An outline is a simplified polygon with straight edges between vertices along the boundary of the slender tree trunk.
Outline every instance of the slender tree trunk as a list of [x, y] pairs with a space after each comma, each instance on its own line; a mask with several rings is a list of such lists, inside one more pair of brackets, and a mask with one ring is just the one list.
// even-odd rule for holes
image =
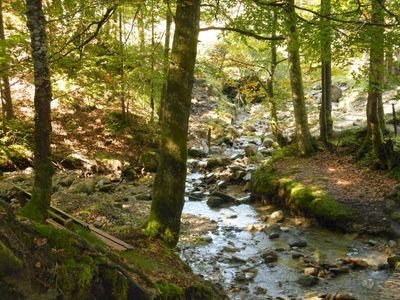
[[121, 83], [120, 100], [122, 116], [126, 121], [127, 112], [126, 108], [125, 79], [125, 74], [124, 70], [125, 62], [125, 52], [124, 48], [123, 29], [123, 6], [120, 7], [119, 16], [119, 31], [120, 53], [120, 71]]
[[[332, 84], [331, 65], [331, 56], [332, 30], [331, 25], [329, 19], [325, 19], [324, 17], [321, 17], [320, 39], [321, 49], [321, 66], [322, 92], [320, 116], [320, 137], [323, 142], [327, 145], [328, 144], [333, 132], [333, 123], [331, 113], [332, 109], [331, 98], [331, 88]], [[321, 16], [329, 16], [331, 12], [331, 0], [321, 0]]]
[[166, 242], [171, 245], [176, 245], [179, 237], [181, 215], [184, 203], [184, 197], [186, 174], [188, 121], [190, 113], [191, 101], [191, 95], [194, 79], [194, 67], [196, 58], [200, 15], [200, 0], [187, 1], [183, 0], [177, 0], [176, 24], [171, 55], [171, 62], [168, 77], [165, 108], [161, 122], [161, 142], [159, 164], [153, 188], [153, 197], [150, 218], [146, 231], [149, 235], [161, 237]]
[[[4, 101], [3, 110], [4, 108], [5, 116], [5, 120], [6, 122], [14, 118], [14, 114], [10, 87], [8, 71], [9, 70], [9, 66], [7, 62], [2, 62], [0, 65], [1, 70], [2, 90], [2, 97]], [[4, 44], [5, 38], [4, 24], [3, 15], [3, 0], [0, 0], [0, 39]]]
[[51, 128], [51, 106], [52, 94], [49, 65], [48, 60], [47, 41], [45, 27], [45, 18], [43, 12], [41, 0], [27, 0], [27, 23], [31, 36], [32, 57], [34, 69], [35, 94], [34, 98], [35, 112], [35, 124], [34, 139], [35, 143], [34, 154], [35, 156], [34, 161], [35, 177], [32, 198], [22, 210], [23, 214], [35, 220], [42, 221], [46, 218], [50, 203], [52, 187], [52, 178], [53, 170], [50, 156], [51, 154], [50, 148]]
[[[384, 82], [384, 26], [371, 26], [370, 56], [369, 79], [368, 101], [367, 106], [368, 119], [369, 137], [372, 143], [375, 154], [380, 161], [385, 164], [389, 162], [388, 152], [385, 146], [383, 130], [383, 123], [382, 94]], [[384, 12], [383, 10], [384, 0], [371, 0], [372, 8], [371, 18], [373, 23], [382, 24], [384, 23]]]
[[154, 123], [155, 109], [155, 86], [154, 82], [155, 68], [155, 30], [154, 5], [154, 1], [152, 1], [151, 4], [151, 45], [152, 49], [151, 54], [151, 68], [150, 89], [150, 98], [151, 118], [151, 123]]
[[[267, 92], [268, 100], [270, 105], [271, 121], [271, 130], [276, 142], [281, 146], [284, 146], [285, 142], [281, 129], [279, 125], [279, 122], [277, 114], [277, 106], [274, 91], [275, 73], [278, 62], [277, 61], [277, 45], [276, 40], [271, 40], [271, 58], [270, 77], [267, 82]], [[276, 37], [277, 21], [278, 16], [276, 10], [273, 11], [272, 36], [272, 37]]]
[[169, 1], [165, 1], [168, 7], [166, 13], [166, 27], [164, 44], [163, 61], [163, 68], [164, 82], [162, 87], [161, 94], [159, 113], [159, 122], [161, 122], [164, 107], [166, 92], [167, 82], [169, 67], [170, 44], [171, 33], [172, 17], [171, 13], [169, 9]]
[[289, 74], [291, 85], [294, 110], [296, 129], [296, 135], [299, 151], [304, 155], [308, 155], [314, 152], [314, 149], [308, 123], [308, 117], [305, 102], [303, 83], [299, 50], [300, 46], [297, 30], [297, 19], [294, 6], [294, 0], [288, 0], [287, 6], [286, 6], [288, 14], [287, 22], [288, 32], [287, 45], [289, 69]]

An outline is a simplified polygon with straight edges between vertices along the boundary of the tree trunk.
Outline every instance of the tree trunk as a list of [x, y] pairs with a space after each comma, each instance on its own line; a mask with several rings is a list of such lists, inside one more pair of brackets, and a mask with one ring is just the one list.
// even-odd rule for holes
[[[1, 95], [2, 93], [3, 103], [3, 108], [6, 122], [14, 118], [13, 106], [12, 101], [10, 86], [8, 73], [9, 67], [8, 63], [3, 61], [0, 65], [1, 70], [2, 90]], [[2, 4], [3, 0], [0, 0], [0, 41], [4, 43], [5, 39], [4, 23], [3, 16], [3, 8]]]
[[296, 131], [296, 137], [299, 150], [302, 155], [308, 155], [314, 152], [314, 148], [309, 128], [307, 112], [305, 104], [304, 90], [303, 85], [300, 56], [299, 51], [300, 47], [297, 30], [297, 19], [294, 6], [294, 0], [288, 0], [286, 8], [288, 13], [287, 17], [287, 27], [288, 31], [287, 44], [289, 71], [295, 117]]
[[[331, 113], [332, 109], [331, 98], [331, 88], [332, 84], [331, 71], [331, 56], [332, 30], [331, 25], [329, 19], [325, 19], [324, 17], [321, 17], [320, 34], [321, 56], [321, 66], [322, 92], [320, 116], [320, 137], [326, 146], [328, 144], [333, 132], [333, 123]], [[321, 16], [329, 16], [331, 12], [331, 0], [321, 0]]]
[[[369, 84], [367, 110], [368, 124], [369, 133], [368, 136], [373, 146], [374, 152], [377, 157], [382, 163], [387, 165], [390, 159], [388, 156], [388, 152], [385, 146], [383, 128], [382, 90], [383, 92], [384, 78], [384, 26], [371, 26], [370, 43], [370, 56], [369, 79]], [[383, 10], [384, 0], [371, 0], [372, 4], [372, 10], [371, 19], [372, 23], [383, 24], [384, 22], [384, 12]]]
[[169, 66], [170, 44], [171, 33], [172, 17], [171, 13], [169, 9], [169, 1], [167, 0], [166, 3], [168, 7], [167, 6], [166, 19], [166, 27], [164, 44], [163, 63], [163, 69], [164, 81], [161, 92], [161, 95], [159, 111], [159, 122], [161, 122], [164, 107], [166, 92], [168, 74]]
[[34, 163], [35, 175], [32, 198], [22, 210], [23, 214], [35, 220], [42, 221], [46, 218], [50, 203], [52, 187], [52, 177], [53, 171], [51, 159], [50, 143], [51, 133], [51, 106], [52, 94], [48, 59], [47, 42], [45, 27], [45, 18], [43, 12], [41, 0], [27, 0], [27, 23], [31, 36], [32, 57], [34, 70], [34, 81], [35, 89], [34, 104], [35, 108], [34, 155]]
[[[277, 45], [276, 40], [271, 40], [271, 58], [270, 77], [267, 82], [267, 94], [270, 106], [271, 120], [271, 127], [272, 133], [276, 142], [281, 146], [285, 146], [285, 140], [282, 133], [281, 129], [279, 125], [279, 122], [277, 114], [277, 106], [274, 91], [275, 73], [278, 62], [277, 61]], [[274, 10], [273, 13], [272, 33], [272, 37], [276, 37], [277, 21], [278, 16], [276, 10]]]
[[121, 6], [120, 9], [118, 17], [119, 21], [119, 31], [120, 53], [120, 70], [121, 84], [120, 97], [121, 111], [123, 119], [126, 120], [127, 112], [125, 86], [125, 73], [124, 69], [125, 65], [125, 51], [124, 47], [123, 28], [123, 6]]
[[200, 0], [194, 0], [190, 2], [183, 0], [178, 0], [177, 5], [175, 30], [171, 55], [171, 62], [168, 76], [167, 89], [163, 117], [161, 121], [161, 142], [159, 164], [153, 188], [153, 198], [149, 223], [146, 230], [149, 235], [161, 237], [166, 242], [171, 245], [176, 245], [179, 237], [181, 215], [184, 203], [184, 197], [186, 174], [188, 121], [190, 113], [191, 101], [191, 95], [194, 79], [194, 69], [196, 57], [199, 27], [200, 9]]
[[151, 4], [151, 45], [152, 49], [151, 56], [151, 68], [150, 89], [150, 97], [151, 119], [151, 123], [154, 123], [155, 109], [155, 86], [154, 82], [155, 68], [155, 54], [156, 56], [155, 32], [154, 1], [152, 1]]

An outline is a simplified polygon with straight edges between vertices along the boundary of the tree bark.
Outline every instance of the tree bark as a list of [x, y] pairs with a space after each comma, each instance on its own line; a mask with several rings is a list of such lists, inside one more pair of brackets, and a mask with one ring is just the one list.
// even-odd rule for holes
[[[321, 17], [320, 34], [321, 56], [321, 70], [322, 92], [320, 116], [320, 138], [326, 145], [328, 144], [333, 132], [333, 123], [331, 113], [332, 110], [331, 97], [332, 75], [331, 70], [331, 58], [332, 28], [329, 19]], [[329, 16], [331, 12], [331, 0], [321, 0], [321, 15], [324, 16]]]
[[308, 155], [314, 152], [314, 149], [308, 123], [308, 117], [305, 102], [303, 83], [299, 50], [300, 46], [297, 30], [297, 18], [294, 5], [294, 0], [288, 0], [286, 5], [287, 13], [287, 45], [289, 69], [289, 74], [291, 86], [294, 110], [296, 129], [296, 137], [299, 150], [302, 155]]
[[166, 17], [166, 27], [164, 44], [163, 61], [163, 67], [164, 81], [161, 92], [161, 95], [159, 111], [159, 122], [161, 122], [164, 107], [166, 92], [167, 82], [169, 67], [170, 46], [171, 30], [172, 21], [172, 17], [171, 13], [169, 9], [169, 0], [165, 1], [168, 7], [167, 6]]
[[[6, 122], [14, 118], [14, 114], [12, 101], [10, 85], [8, 72], [9, 66], [7, 62], [3, 62], [0, 64], [1, 72], [2, 88], [3, 108]], [[0, 41], [4, 42], [5, 40], [4, 22], [3, 17], [3, 0], [0, 0]]]
[[42, 221], [46, 218], [51, 198], [53, 169], [52, 167], [50, 146], [51, 130], [51, 108], [52, 92], [48, 59], [47, 40], [45, 28], [45, 19], [41, 0], [27, 0], [27, 23], [31, 36], [32, 59], [34, 70], [34, 81], [35, 89], [34, 104], [35, 108], [34, 155], [34, 163], [35, 175], [32, 198], [22, 210], [23, 214], [35, 220]]
[[171, 55], [171, 61], [167, 84], [167, 89], [163, 115], [161, 122], [161, 142], [159, 164], [154, 184], [150, 219], [146, 230], [149, 235], [161, 237], [167, 243], [173, 246], [178, 242], [180, 227], [180, 220], [184, 202], [184, 197], [186, 174], [188, 124], [191, 104], [191, 95], [194, 79], [194, 69], [196, 57], [199, 27], [200, 9], [200, 0], [187, 1], [183, 0], [177, 0], [176, 24]]
[[[277, 114], [277, 106], [274, 91], [275, 73], [278, 62], [277, 61], [277, 41], [273, 39], [271, 42], [271, 58], [270, 77], [267, 82], [267, 95], [270, 106], [271, 120], [271, 127], [272, 133], [276, 142], [281, 146], [285, 146], [285, 140], [283, 136], [282, 131], [279, 125], [279, 122]], [[276, 37], [277, 24], [277, 20], [278, 16], [276, 10], [273, 11], [272, 36], [272, 37]]]
[[[387, 150], [385, 146], [383, 130], [383, 121], [382, 96], [384, 81], [384, 75], [385, 71], [384, 64], [384, 26], [371, 26], [370, 43], [370, 55], [369, 78], [369, 84], [367, 108], [368, 130], [368, 137], [372, 143], [375, 155], [383, 164], [387, 164], [390, 159]], [[371, 18], [372, 23], [380, 24], [384, 24], [384, 12], [383, 10], [384, 0], [371, 0], [372, 7]]]

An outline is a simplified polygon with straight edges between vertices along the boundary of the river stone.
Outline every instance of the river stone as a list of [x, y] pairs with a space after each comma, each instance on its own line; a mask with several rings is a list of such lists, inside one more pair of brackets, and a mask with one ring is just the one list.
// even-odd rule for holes
[[331, 101], [334, 102], [339, 102], [340, 98], [343, 96], [343, 92], [341, 88], [337, 86], [333, 85], [332, 84], [331, 91]]
[[251, 144], [247, 145], [244, 149], [245, 153], [247, 157], [255, 156], [258, 152], [258, 146], [253, 144]]
[[245, 125], [243, 129], [245, 130], [243, 131], [251, 132], [255, 132], [257, 130], [255, 126], [251, 124], [246, 124], [248, 125]]
[[230, 201], [226, 201], [228, 200], [218, 196], [212, 195], [211, 195], [208, 199], [207, 201], [207, 205], [211, 208], [217, 208], [225, 204], [231, 203]]
[[308, 267], [303, 270], [303, 271], [305, 275], [312, 276], [317, 276], [318, 274], [318, 269], [314, 267]]
[[292, 258], [295, 259], [299, 259], [303, 257], [304, 257], [306, 256], [302, 253], [298, 252], [293, 252], [292, 254]]
[[94, 180], [89, 178], [84, 178], [86, 179], [81, 179], [75, 180], [73, 184], [68, 188], [69, 192], [74, 193], [81, 193], [90, 194], [94, 193], [95, 189], [95, 182]]
[[394, 255], [396, 256], [391, 256], [387, 258], [387, 261], [390, 267], [390, 268], [395, 269], [400, 269], [400, 256], [398, 255]]
[[208, 152], [206, 152], [202, 149], [197, 148], [193, 147], [188, 149], [188, 154], [190, 157], [197, 158], [203, 158], [207, 156], [208, 154]]
[[267, 250], [261, 255], [265, 262], [267, 263], [276, 262], [278, 259], [278, 255], [275, 251], [271, 250]]
[[227, 157], [212, 157], [208, 159], [207, 164], [207, 168], [212, 169], [216, 167], [223, 167], [229, 164], [230, 163], [230, 159]]
[[292, 247], [302, 248], [307, 247], [307, 242], [304, 240], [297, 240], [289, 242], [289, 246]]
[[274, 143], [274, 141], [273, 140], [269, 138], [265, 138], [263, 141], [263, 146], [266, 148], [272, 148]]
[[297, 283], [305, 287], [310, 287], [316, 285], [318, 282], [318, 277], [314, 276], [305, 275], [301, 275], [297, 280]]
[[275, 239], [279, 238], [280, 234], [278, 232], [274, 232], [270, 234], [269, 235], [269, 239]]
[[269, 224], [273, 224], [281, 222], [284, 220], [284, 214], [282, 210], [279, 210], [274, 212], [269, 216], [268, 221]]
[[369, 266], [368, 262], [360, 258], [354, 257], [346, 257], [344, 260], [345, 263], [350, 264], [354, 264], [352, 265], [356, 268], [364, 269], [367, 269]]

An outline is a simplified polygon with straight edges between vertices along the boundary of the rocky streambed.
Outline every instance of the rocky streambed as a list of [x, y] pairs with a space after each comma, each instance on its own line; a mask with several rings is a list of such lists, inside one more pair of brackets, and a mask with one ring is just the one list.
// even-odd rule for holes
[[220, 146], [213, 146], [208, 149], [204, 144], [190, 152], [200, 157], [188, 161], [187, 197], [183, 213], [196, 216], [210, 223], [209, 231], [192, 232], [184, 230], [179, 247], [181, 256], [193, 269], [195, 273], [201, 274], [204, 278], [222, 286], [232, 299], [398, 299], [399, 281], [396, 272], [389, 270], [388, 257], [398, 245], [396, 241], [383, 238], [333, 232], [320, 227], [314, 220], [295, 216], [274, 206], [249, 203], [250, 197], [249, 184], [252, 170], [256, 169], [273, 151], [273, 142], [263, 136], [266, 127], [263, 121], [250, 125], [247, 114], [242, 114], [235, 125], [230, 130], [238, 131], [237, 138], [226, 137], [218, 142]]

